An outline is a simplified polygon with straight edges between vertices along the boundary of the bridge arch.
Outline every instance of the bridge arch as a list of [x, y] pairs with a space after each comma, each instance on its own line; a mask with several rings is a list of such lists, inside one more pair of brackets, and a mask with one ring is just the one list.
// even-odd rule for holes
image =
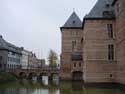
[[48, 73], [44, 72], [42, 72], [38, 75], [41, 76], [48, 76]]
[[81, 71], [73, 71], [72, 74], [72, 80], [77, 81], [82, 81], [83, 79], [83, 72]]
[[[35, 77], [37, 77], [38, 80], [40, 76], [42, 78], [42, 76], [48, 76], [48, 79], [51, 76], [51, 74], [53, 75], [53, 74], [59, 74], [59, 70], [55, 70], [55, 69], [54, 70], [52, 69], [51, 70], [49, 69], [49, 70], [43, 70], [43, 69], [39, 70], [36, 69], [36, 70], [30, 70], [31, 69], [27, 70], [27, 69], [8, 69], [7, 72], [10, 73], [16, 76], [17, 78], [24, 78], [24, 79], [29, 79], [30, 78], [31, 79], [32, 77], [34, 77], [33, 79], [36, 79]], [[34, 77], [34, 76], [36, 76]]]
[[37, 77], [37, 73], [33, 72], [30, 72], [28, 75], [28, 79], [32, 79], [32, 77]]
[[19, 78], [24, 79], [22, 78], [27, 78], [27, 76], [25, 72], [19, 72]]
[[40, 78], [42, 78], [42, 76], [48, 76], [48, 73], [44, 72], [40, 72], [38, 76]]

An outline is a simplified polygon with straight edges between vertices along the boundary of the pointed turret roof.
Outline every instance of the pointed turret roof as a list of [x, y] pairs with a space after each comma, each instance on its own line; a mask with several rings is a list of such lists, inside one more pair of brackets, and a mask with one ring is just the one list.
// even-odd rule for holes
[[88, 15], [85, 16], [85, 18], [111, 18], [115, 16], [114, 13], [114, 6], [113, 8], [112, 4], [114, 0], [98, 0], [96, 4], [93, 8]]
[[82, 23], [80, 19], [74, 11], [66, 22], [61, 28], [81, 28], [82, 27]]

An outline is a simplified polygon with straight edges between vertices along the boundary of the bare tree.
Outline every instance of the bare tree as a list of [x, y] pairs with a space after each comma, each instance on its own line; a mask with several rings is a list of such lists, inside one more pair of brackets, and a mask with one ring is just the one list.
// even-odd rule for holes
[[57, 66], [57, 62], [58, 58], [56, 52], [55, 52], [52, 50], [50, 50], [48, 58], [50, 68], [51, 67], [52, 68], [56, 68]]

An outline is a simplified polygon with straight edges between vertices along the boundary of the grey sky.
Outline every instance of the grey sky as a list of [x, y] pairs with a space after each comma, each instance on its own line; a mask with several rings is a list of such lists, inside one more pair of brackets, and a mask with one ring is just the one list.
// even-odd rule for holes
[[85, 14], [87, 14], [91, 9], [93, 7], [97, 0], [0, 0], [0, 34], [3, 35], [4, 39], [20, 47], [21, 46], [22, 46], [26, 49], [35, 52], [38, 57], [41, 57], [46, 58], [48, 55], [49, 50], [51, 49], [55, 50], [60, 56], [61, 48], [61, 35], [59, 27], [63, 25], [66, 21], [73, 11], [73, 8], [75, 8], [75, 10], [78, 15], [81, 19], [82, 20]]

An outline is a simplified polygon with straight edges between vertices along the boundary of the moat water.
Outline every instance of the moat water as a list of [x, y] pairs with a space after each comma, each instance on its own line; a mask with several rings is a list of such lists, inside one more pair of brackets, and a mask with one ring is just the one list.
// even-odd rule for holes
[[22, 80], [15, 82], [6, 83], [0, 84], [0, 94], [125, 94], [125, 89], [123, 88], [118, 87], [120, 86], [110, 85], [106, 85], [102, 86], [104, 85], [98, 86], [87, 86], [83, 84], [85, 83], [81, 82], [66, 82], [62, 81], [64, 82], [59, 82], [59, 79], [53, 79], [53, 81], [48, 81], [48, 77], [43, 77], [43, 80], [39, 81], [33, 80], [32, 81]]

